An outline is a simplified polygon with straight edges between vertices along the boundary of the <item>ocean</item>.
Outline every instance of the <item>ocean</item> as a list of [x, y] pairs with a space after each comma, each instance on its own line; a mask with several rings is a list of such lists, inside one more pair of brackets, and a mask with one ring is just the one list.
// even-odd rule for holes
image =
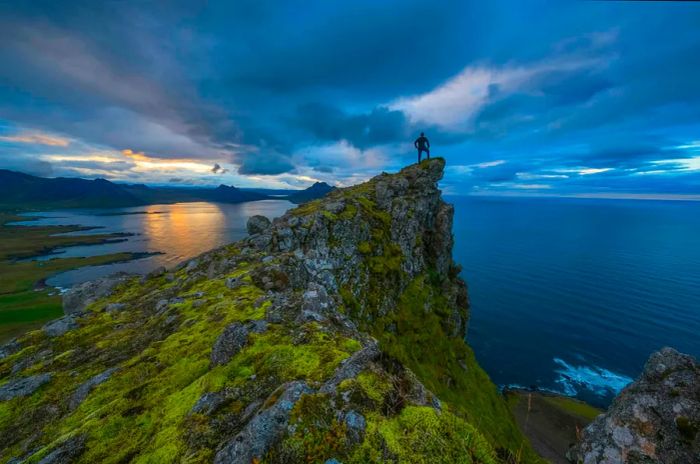
[[700, 357], [700, 203], [664, 201], [516, 198], [453, 197], [447, 199], [455, 205], [455, 260], [463, 266], [462, 276], [468, 282], [471, 305], [471, 319], [467, 338], [481, 364], [499, 386], [535, 387], [577, 397], [598, 406], [607, 406], [614, 395], [640, 373], [648, 356], [663, 346], [671, 346], [681, 351]]

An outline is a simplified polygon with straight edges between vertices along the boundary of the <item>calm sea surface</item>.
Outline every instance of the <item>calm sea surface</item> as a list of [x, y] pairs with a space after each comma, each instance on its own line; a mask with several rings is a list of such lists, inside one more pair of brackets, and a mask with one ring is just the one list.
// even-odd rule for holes
[[[468, 338], [479, 360], [497, 384], [541, 388], [574, 395], [598, 405], [606, 405], [612, 395], [637, 375], [651, 352], [667, 344], [700, 357], [700, 203], [594, 200], [505, 199], [452, 197], [447, 200], [455, 204], [455, 260], [463, 265], [463, 276], [468, 283], [472, 308]], [[272, 200], [234, 205], [195, 203], [103, 210], [77, 210], [36, 213], [43, 218], [27, 224], [75, 224], [104, 227], [98, 232], [126, 232], [135, 234], [122, 243], [62, 248], [54, 256], [89, 256], [123, 251], [163, 253], [127, 263], [83, 268], [54, 276], [47, 283], [63, 288], [118, 271], [147, 272], [159, 266], [168, 266], [244, 236], [246, 219], [256, 213], [276, 218], [293, 205], [283, 200]]]
[[468, 339], [482, 365], [496, 383], [502, 385], [535, 386], [577, 396], [598, 405], [606, 405], [613, 394], [639, 374], [649, 353], [667, 345], [700, 358], [700, 203], [674, 202], [560, 199], [519, 199], [449, 198], [455, 205], [455, 259], [463, 265], [463, 275], [469, 286], [472, 309]]

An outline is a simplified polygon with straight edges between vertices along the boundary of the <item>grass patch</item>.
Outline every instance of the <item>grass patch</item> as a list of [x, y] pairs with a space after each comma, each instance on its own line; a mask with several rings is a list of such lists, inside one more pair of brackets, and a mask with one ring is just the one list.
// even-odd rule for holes
[[52, 289], [43, 288], [42, 282], [51, 276], [69, 270], [86, 266], [106, 264], [133, 259], [137, 255], [130, 253], [122, 253], [82, 258], [58, 258], [45, 261], [15, 261], [16, 258], [34, 256], [49, 252], [57, 247], [102, 243], [121, 236], [108, 234], [80, 236], [58, 236], [54, 235], [86, 229], [78, 226], [18, 226], [6, 225], [10, 222], [26, 220], [29, 218], [7, 213], [0, 213], [0, 343], [40, 326], [47, 321], [63, 315], [61, 299]]
[[554, 406], [571, 413], [592, 421], [594, 419], [603, 412], [603, 411], [587, 404], [574, 398], [559, 396], [545, 396], [545, 401], [546, 401]]

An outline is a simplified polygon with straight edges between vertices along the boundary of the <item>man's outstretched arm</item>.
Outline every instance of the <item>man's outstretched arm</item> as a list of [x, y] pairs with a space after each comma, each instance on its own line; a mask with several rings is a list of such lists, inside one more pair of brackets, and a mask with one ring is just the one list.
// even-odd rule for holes
[[426, 137], [425, 141], [427, 149], [428, 148], [430, 148], [430, 143], [428, 139]]

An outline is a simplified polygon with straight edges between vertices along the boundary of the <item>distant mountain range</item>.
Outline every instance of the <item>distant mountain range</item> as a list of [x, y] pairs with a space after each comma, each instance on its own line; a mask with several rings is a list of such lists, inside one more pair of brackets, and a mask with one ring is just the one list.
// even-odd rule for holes
[[305, 190], [240, 189], [233, 186], [221, 185], [215, 188], [157, 187], [140, 184], [118, 184], [102, 179], [89, 180], [78, 178], [44, 178], [13, 171], [0, 169], [0, 209], [86, 208], [123, 207], [152, 204], [202, 201], [226, 203], [238, 203], [269, 199], [285, 199], [299, 204], [323, 196], [335, 188], [325, 183], [319, 182]]

